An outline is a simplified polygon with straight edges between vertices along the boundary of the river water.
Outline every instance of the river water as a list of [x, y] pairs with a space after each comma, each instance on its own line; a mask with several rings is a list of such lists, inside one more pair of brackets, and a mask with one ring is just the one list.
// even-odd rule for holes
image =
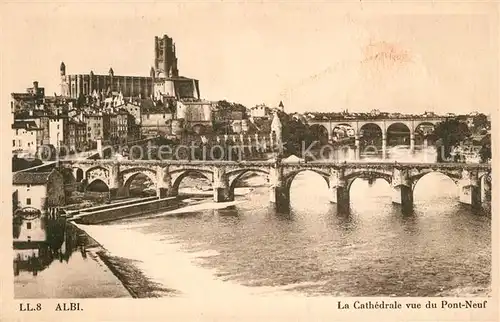
[[[414, 192], [415, 207], [413, 215], [402, 215], [398, 206], [392, 204], [390, 185], [382, 179], [374, 182], [358, 179], [351, 186], [351, 207], [349, 215], [337, 213], [335, 205], [329, 202], [328, 189], [325, 180], [313, 172], [305, 171], [295, 177], [291, 190], [291, 213], [287, 215], [277, 214], [270, 206], [264, 177], [249, 178], [247, 182], [255, 187], [237, 190], [236, 201], [228, 203], [213, 203], [208, 195], [205, 200], [186, 200], [188, 206], [173, 211], [145, 215], [104, 225], [80, 226], [112, 256], [129, 260], [146, 278], [162, 287], [178, 291], [181, 296], [202, 297], [263, 295], [338, 296], [453, 296], [486, 295], [490, 293], [491, 253], [491, 213], [477, 214], [458, 202], [458, 192], [455, 183], [443, 174], [431, 173], [419, 180]], [[22, 272], [15, 279], [16, 297], [118, 297], [129, 296], [126, 291], [99, 260], [87, 258], [88, 249], [79, 252], [75, 247], [71, 260], [53, 260], [41, 273]]]
[[268, 188], [258, 187], [244, 196], [239, 196], [228, 208], [214, 209], [225, 206], [208, 202], [169, 213], [126, 220], [109, 225], [83, 227], [112, 253], [140, 261], [139, 267], [149, 278], [187, 294], [207, 295], [210, 289], [220, 289], [226, 292], [254, 292], [341, 296], [425, 296], [486, 294], [490, 283], [491, 257], [491, 216], [487, 214], [475, 214], [458, 202], [458, 191], [453, 181], [441, 174], [430, 174], [421, 179], [415, 189], [415, 210], [413, 215], [402, 216], [397, 205], [392, 205], [390, 185], [381, 179], [371, 184], [358, 178], [351, 187], [351, 215], [337, 214], [335, 206], [329, 202], [326, 182], [314, 172], [302, 172], [295, 178], [291, 189], [292, 210], [290, 215], [280, 215], [268, 206]]

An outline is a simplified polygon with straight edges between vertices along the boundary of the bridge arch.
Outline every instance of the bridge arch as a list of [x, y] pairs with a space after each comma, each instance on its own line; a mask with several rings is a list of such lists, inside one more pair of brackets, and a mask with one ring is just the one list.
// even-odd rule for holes
[[[432, 171], [428, 171], [424, 173], [417, 176], [412, 177], [412, 189], [413, 199], [420, 194], [420, 190], [422, 189], [422, 185], [429, 179], [432, 179], [433, 176], [435, 176], [434, 180], [439, 180], [439, 178], [446, 178], [445, 180], [448, 182], [453, 182], [456, 189], [451, 191], [454, 191], [454, 192], [450, 194], [454, 197], [458, 196], [459, 192], [458, 191], [459, 186], [458, 183], [461, 178], [461, 176], [457, 174], [445, 171], [434, 170]], [[438, 187], [441, 185], [436, 182], [432, 183], [434, 187]], [[432, 189], [434, 195], [434, 190], [443, 190], [450, 191], [449, 189]], [[442, 198], [443, 192], [437, 195]]]
[[[230, 179], [229, 180], [229, 188], [230, 198], [234, 198], [234, 195], [235, 189], [240, 179], [247, 174], [252, 173], [257, 174], [263, 177], [268, 181], [269, 181], [268, 174], [269, 176], [269, 172], [265, 170], [257, 168], [253, 169], [245, 169], [233, 171], [226, 174]], [[231, 176], [235, 174], [237, 174], [233, 177]]]
[[330, 131], [324, 126], [320, 124], [312, 124], [309, 128], [314, 139], [315, 139], [321, 142], [324, 142], [328, 140], [330, 136]]
[[374, 146], [378, 148], [382, 146], [383, 130], [378, 124], [374, 123], [364, 123], [359, 130], [360, 141], [360, 145], [362, 149], [368, 146]]
[[409, 126], [402, 122], [395, 122], [387, 127], [387, 146], [406, 145], [410, 146], [410, 137], [412, 132]]
[[391, 174], [375, 171], [356, 171], [358, 172], [351, 173], [345, 176], [345, 179], [347, 182], [346, 188], [348, 193], [350, 192], [350, 189], [352, 185], [356, 179], [367, 179], [371, 180], [376, 179], [382, 179], [388, 183], [390, 186], [392, 183], [392, 176]]
[[106, 182], [108, 179], [109, 174], [109, 170], [101, 165], [97, 165], [88, 169], [85, 173], [85, 180], [86, 178], [88, 182], [90, 182], [94, 179], [99, 178]]
[[156, 185], [156, 180], [157, 182], [156, 176], [156, 172], [154, 169], [143, 167], [137, 167], [139, 168], [134, 168], [128, 169], [121, 171], [121, 175], [124, 183], [128, 181], [131, 177], [134, 177], [139, 174], [142, 174], [148, 177], [150, 181]]
[[415, 122], [415, 130], [420, 127], [423, 126], [432, 126], [433, 129], [435, 129], [436, 125], [441, 121], [424, 120], [420, 121]]
[[434, 134], [434, 133], [436, 126], [433, 122], [426, 122], [425, 121], [418, 123], [415, 127], [415, 144], [418, 145], [425, 145], [434, 144], [436, 138]]
[[128, 176], [126, 180], [124, 178], [124, 185], [123, 183], [124, 192], [126, 196], [130, 196], [130, 189], [132, 184], [139, 176], [143, 176], [147, 178], [147, 180], [151, 182], [153, 185], [156, 192], [156, 178], [151, 176], [148, 172], [138, 171], [139, 172], [135, 172]]
[[95, 178], [86, 185], [85, 191], [102, 192], [107, 192], [109, 191], [109, 187], [107, 183], [102, 180], [98, 178]]
[[326, 182], [329, 187], [329, 180], [330, 174], [326, 172], [319, 170], [311, 168], [305, 168], [301, 169], [295, 170], [289, 173], [284, 177], [284, 181], [286, 188], [286, 189], [289, 193], [292, 184], [295, 178], [298, 174], [302, 172], [307, 171], [313, 172], [321, 176]]
[[354, 138], [357, 132], [353, 125], [349, 123], [337, 123], [332, 125], [331, 134], [331, 136], [336, 138], [337, 140], [338, 141], [347, 140], [350, 138]]
[[174, 180], [172, 182], [172, 190], [174, 195], [178, 194], [179, 187], [183, 179], [191, 175], [197, 175], [202, 177], [208, 181], [212, 186], [213, 184], [213, 174], [211, 171], [196, 169], [185, 169], [181, 170], [177, 170], [170, 172], [170, 174]]
[[412, 181], [413, 189], [414, 189], [420, 179], [421, 179], [427, 175], [432, 173], [436, 173], [441, 174], [449, 178], [450, 178], [456, 185], [461, 178], [461, 174], [439, 169], [433, 169], [428, 171], [424, 171], [416, 175], [410, 177], [411, 183]]

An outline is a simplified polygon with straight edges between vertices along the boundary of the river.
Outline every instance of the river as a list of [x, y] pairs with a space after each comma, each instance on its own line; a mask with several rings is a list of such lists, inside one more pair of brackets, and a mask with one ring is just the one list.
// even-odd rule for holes
[[[260, 177], [249, 178], [252, 189], [238, 189], [235, 202], [215, 204], [208, 198], [202, 201], [186, 199], [186, 207], [163, 213], [150, 214], [105, 225], [79, 226], [106, 250], [106, 254], [121, 263], [122, 273], [121, 280], [129, 290], [150, 283], [152, 291], [137, 297], [160, 296], [184, 296], [190, 297], [275, 295], [314, 296], [448, 296], [489, 295], [491, 291], [491, 216], [489, 212], [478, 214], [458, 202], [458, 191], [454, 182], [443, 174], [431, 173], [419, 180], [414, 192], [415, 207], [413, 215], [402, 215], [398, 206], [391, 203], [391, 187], [383, 180], [369, 181], [358, 179], [351, 186], [351, 207], [349, 215], [337, 213], [335, 205], [329, 202], [327, 183], [318, 174], [306, 171], [296, 175], [291, 190], [291, 213], [287, 215], [278, 214], [270, 207], [264, 178]], [[54, 260], [40, 273], [23, 272], [15, 278], [16, 296], [27, 297], [130, 297], [97, 256], [84, 256], [98, 253], [91, 248], [73, 255], [70, 260]], [[62, 283], [69, 283], [75, 287], [56, 288]], [[137, 276], [144, 284], [132, 285]], [[95, 287], [99, 282], [105, 287]]]
[[235, 202], [224, 205], [207, 202], [172, 212], [125, 220], [108, 225], [82, 227], [113, 254], [138, 261], [138, 268], [152, 280], [191, 296], [205, 296], [222, 291], [228, 294], [283, 294], [341, 296], [398, 296], [485, 295], [489, 291], [491, 264], [491, 216], [472, 213], [467, 207], [458, 203], [457, 188], [452, 180], [440, 174], [430, 174], [422, 178], [415, 189], [415, 210], [413, 215], [402, 216], [398, 207], [392, 204], [390, 187], [384, 180], [377, 180], [373, 183], [358, 179], [351, 186], [351, 215], [337, 214], [335, 206], [328, 202], [327, 185], [319, 175], [311, 172], [303, 172], [296, 177], [291, 189], [292, 210], [290, 215], [278, 215], [268, 205], [268, 196], [266, 187], [257, 187], [246, 195], [237, 197]]

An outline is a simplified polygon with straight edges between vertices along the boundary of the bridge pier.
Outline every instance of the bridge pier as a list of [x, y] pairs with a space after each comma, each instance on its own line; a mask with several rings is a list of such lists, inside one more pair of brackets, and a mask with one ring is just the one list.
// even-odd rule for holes
[[410, 214], [413, 210], [413, 187], [408, 170], [403, 170], [396, 168], [393, 170], [392, 181], [392, 203], [401, 205], [401, 210], [403, 214]]
[[359, 134], [356, 134], [355, 137], [355, 160], [359, 160], [360, 158], [360, 141]]
[[119, 192], [123, 187], [123, 183], [120, 176], [120, 166], [118, 162], [114, 162], [111, 167], [110, 169], [109, 186], [109, 201], [116, 199], [117, 196], [119, 196]]
[[384, 132], [382, 136], [382, 159], [386, 159], [387, 141], [387, 135], [385, 131]]
[[337, 210], [341, 212], [346, 212], [349, 210], [350, 206], [350, 196], [349, 191], [347, 187], [343, 187], [339, 186], [337, 187], [330, 187], [330, 201], [331, 203], [335, 203], [337, 206]]
[[412, 153], [413, 155], [415, 148], [415, 136], [413, 132], [411, 132], [410, 135], [410, 153]]
[[349, 186], [344, 177], [343, 170], [331, 170], [329, 181], [329, 188], [330, 202], [337, 204], [337, 210], [341, 212], [348, 212], [350, 205], [350, 199]]
[[473, 209], [478, 209], [481, 205], [481, 192], [479, 187], [478, 186], [470, 185], [463, 185], [459, 187], [460, 191], [460, 202], [464, 204], [470, 205]]
[[274, 205], [275, 209], [278, 213], [285, 213], [289, 212], [290, 208], [290, 192], [288, 188], [287, 187], [277, 186], [271, 186], [269, 189], [270, 198], [270, 202]]
[[156, 194], [160, 199], [175, 195], [177, 195], [177, 192], [173, 193], [171, 178], [168, 172], [162, 166], [158, 165], [157, 167], [156, 165], [156, 179], [157, 183], [156, 190]]
[[215, 202], [223, 202], [234, 201], [234, 194], [231, 194], [228, 187], [214, 187], [213, 190], [213, 198]]
[[290, 208], [290, 188], [287, 184], [283, 178], [283, 168], [276, 164], [270, 169], [269, 178], [270, 187], [269, 188], [269, 200], [274, 206], [275, 210], [279, 213], [285, 213], [289, 212]]
[[213, 185], [213, 198], [214, 202], [225, 202], [234, 200], [234, 194], [231, 194], [228, 179], [223, 169], [214, 168]]
[[114, 199], [116, 199], [119, 194], [118, 191], [120, 189], [116, 188], [110, 188], [109, 191], [109, 199], [110, 201]]
[[401, 205], [401, 209], [404, 215], [412, 212], [413, 208], [413, 192], [412, 187], [404, 185], [397, 185], [399, 186], [394, 186], [392, 189], [393, 192], [392, 197], [392, 203]]
[[462, 170], [462, 178], [459, 182], [458, 187], [459, 185], [459, 198], [461, 203], [470, 205], [473, 209], [477, 209], [481, 207], [481, 191], [477, 172], [470, 171], [466, 170]]

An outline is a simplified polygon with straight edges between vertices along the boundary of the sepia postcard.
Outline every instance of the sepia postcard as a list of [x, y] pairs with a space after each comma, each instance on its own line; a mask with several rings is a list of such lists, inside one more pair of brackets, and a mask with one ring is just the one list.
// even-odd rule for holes
[[1, 60], [2, 182], [0, 321], [371, 321], [499, 321], [498, 216], [498, 148], [499, 64], [499, 10], [497, 2], [365, 2], [287, 1], [186, 1], [144, 2], [5, 1], [1, 3]]

